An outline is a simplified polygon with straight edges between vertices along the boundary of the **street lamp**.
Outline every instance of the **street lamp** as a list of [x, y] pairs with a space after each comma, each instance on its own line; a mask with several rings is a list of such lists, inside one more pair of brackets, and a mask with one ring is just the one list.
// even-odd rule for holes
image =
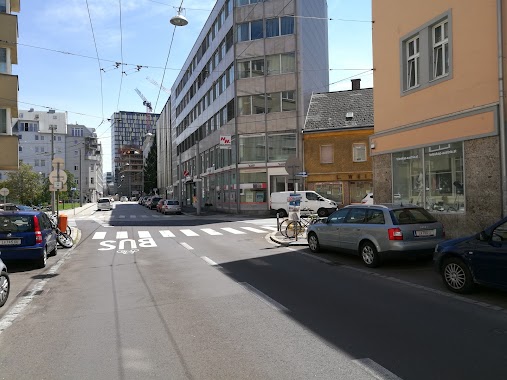
[[170, 19], [170, 23], [175, 26], [185, 26], [188, 24], [188, 20], [182, 15], [181, 14], [182, 8], [179, 8], [178, 10], [178, 14]]

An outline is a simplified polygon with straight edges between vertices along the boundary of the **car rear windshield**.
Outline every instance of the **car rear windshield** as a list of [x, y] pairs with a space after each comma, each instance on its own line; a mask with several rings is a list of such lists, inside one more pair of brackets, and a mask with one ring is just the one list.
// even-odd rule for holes
[[110, 201], [109, 199], [105, 198], [104, 199], [100, 199], [99, 198], [98, 203], [109, 203]]
[[165, 203], [168, 205], [177, 205], [180, 203], [177, 201], [169, 200]]
[[435, 218], [428, 212], [423, 208], [405, 208], [401, 209], [397, 209], [390, 212], [394, 215], [394, 220], [400, 225], [407, 224], [430, 223], [437, 222]]
[[28, 232], [33, 231], [33, 216], [29, 215], [2, 215], [0, 218], [0, 232], [4, 233], [7, 232]]

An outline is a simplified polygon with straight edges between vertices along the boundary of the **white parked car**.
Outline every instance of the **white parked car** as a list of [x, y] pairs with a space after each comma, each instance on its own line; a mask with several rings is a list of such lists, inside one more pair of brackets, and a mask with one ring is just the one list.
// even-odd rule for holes
[[105, 210], [107, 211], [112, 210], [112, 205], [110, 201], [110, 198], [107, 198], [103, 197], [105, 198], [100, 198], [97, 203], [97, 211]]
[[122, 196], [120, 199], [121, 202], [127, 202], [128, 201], [128, 197], [126, 196]]
[[181, 207], [178, 200], [164, 200], [160, 210], [164, 215], [170, 213], [177, 214], [181, 214]]

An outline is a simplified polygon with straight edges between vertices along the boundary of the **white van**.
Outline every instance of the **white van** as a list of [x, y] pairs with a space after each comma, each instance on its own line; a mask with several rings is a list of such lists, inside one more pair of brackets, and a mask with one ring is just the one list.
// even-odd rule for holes
[[[325, 198], [313, 191], [297, 191], [297, 194], [301, 195], [300, 209], [302, 215], [311, 214], [317, 214], [321, 217], [327, 216], [337, 209], [337, 204], [333, 201]], [[292, 191], [285, 191], [283, 192], [277, 192], [271, 193], [270, 204], [270, 209], [278, 213], [282, 217], [288, 216], [288, 202], [287, 200], [290, 195], [295, 193]]]

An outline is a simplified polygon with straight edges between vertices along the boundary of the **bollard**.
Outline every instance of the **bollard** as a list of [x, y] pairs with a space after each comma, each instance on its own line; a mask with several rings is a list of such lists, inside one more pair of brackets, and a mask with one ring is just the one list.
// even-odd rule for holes
[[67, 215], [65, 214], [60, 214], [58, 217], [58, 227], [62, 232], [66, 232], [67, 226]]

